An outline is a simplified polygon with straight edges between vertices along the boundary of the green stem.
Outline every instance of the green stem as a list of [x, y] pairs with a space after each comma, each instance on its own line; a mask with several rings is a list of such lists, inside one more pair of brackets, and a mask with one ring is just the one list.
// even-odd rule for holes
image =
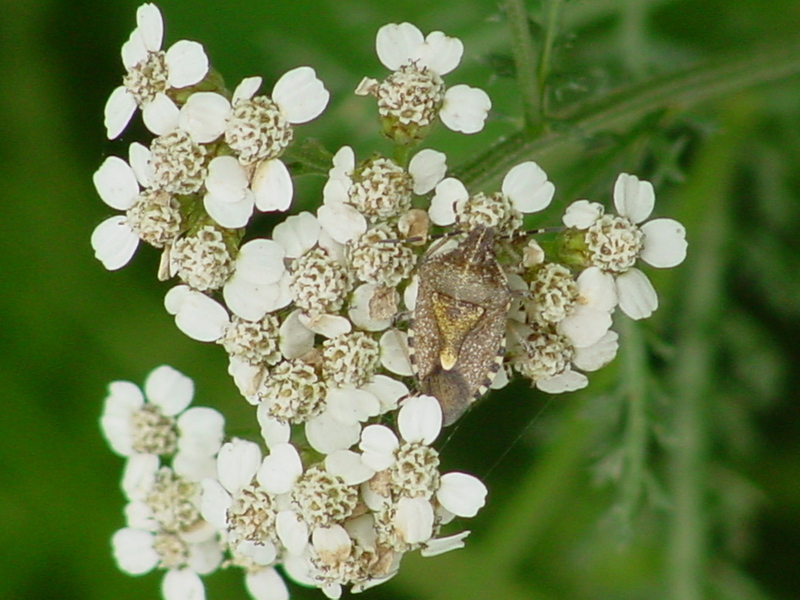
[[550, 0], [545, 3], [544, 41], [543, 40], [537, 74], [539, 91], [540, 91], [540, 103], [542, 114], [546, 114], [547, 107], [546, 102], [546, 90], [547, 80], [549, 76], [554, 44], [557, 36], [559, 18], [562, 5], [562, 0]]
[[667, 569], [670, 597], [675, 600], [700, 600], [706, 597], [710, 540], [708, 506], [709, 482], [709, 460], [711, 429], [709, 409], [717, 341], [715, 332], [724, 311], [725, 295], [724, 283], [726, 246], [732, 240], [727, 204], [736, 164], [734, 157], [752, 119], [748, 108], [740, 103], [736, 112], [728, 111], [723, 122], [725, 133], [715, 138], [700, 157], [695, 168], [697, 174], [685, 190], [684, 205], [693, 209], [688, 223], [692, 234], [689, 261], [683, 276], [693, 284], [686, 287], [676, 329], [676, 344], [679, 348], [671, 374], [674, 408], [673, 443], [670, 455], [670, 485], [673, 502]]
[[777, 47], [754, 49], [733, 57], [727, 57], [627, 87], [591, 103], [584, 103], [559, 115], [557, 119], [569, 125], [533, 138], [524, 130], [506, 137], [483, 154], [457, 169], [454, 175], [470, 188], [480, 189], [496, 181], [513, 166], [521, 161], [533, 159], [542, 161], [575, 143], [602, 132], [617, 129], [654, 111], [670, 108], [683, 108], [705, 101], [723, 98], [733, 92], [756, 85], [778, 80], [800, 73], [800, 43], [796, 42]]
[[535, 133], [541, 129], [542, 121], [541, 99], [542, 95], [537, 78], [536, 55], [530, 30], [529, 20], [524, 0], [505, 0], [503, 7], [511, 36], [511, 43], [516, 69], [516, 76], [522, 101], [525, 130], [529, 133]]
[[624, 438], [624, 467], [621, 485], [621, 514], [624, 526], [628, 529], [641, 499], [645, 477], [648, 437], [647, 390], [647, 375], [649, 371], [642, 332], [639, 325], [631, 319], [624, 318], [619, 321], [622, 331], [622, 375], [625, 386], [625, 394], [627, 410]]

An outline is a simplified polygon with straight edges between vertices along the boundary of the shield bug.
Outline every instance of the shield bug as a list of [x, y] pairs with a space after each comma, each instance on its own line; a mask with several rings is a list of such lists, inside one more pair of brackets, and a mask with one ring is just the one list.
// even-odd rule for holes
[[416, 305], [409, 337], [411, 361], [421, 392], [437, 397], [442, 408], [444, 425], [449, 425], [459, 418], [474, 401], [485, 393], [500, 367], [505, 351], [506, 321], [511, 299], [506, 277], [496, 259], [494, 248], [494, 229], [476, 226], [453, 251], [426, 256], [418, 270], [419, 283]]

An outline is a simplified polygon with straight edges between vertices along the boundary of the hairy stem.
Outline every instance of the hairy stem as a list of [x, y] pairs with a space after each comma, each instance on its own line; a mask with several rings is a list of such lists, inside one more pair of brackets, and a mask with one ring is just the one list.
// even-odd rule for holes
[[601, 99], [588, 103], [582, 103], [556, 117], [565, 126], [533, 138], [526, 130], [505, 137], [486, 152], [456, 170], [454, 175], [469, 187], [478, 189], [496, 181], [515, 164], [525, 160], [535, 159], [540, 161], [573, 144], [605, 131], [612, 131], [627, 125], [657, 110], [684, 108], [705, 101], [723, 98], [733, 92], [752, 86], [782, 79], [800, 73], [800, 43], [794, 42], [780, 46], [752, 49], [748, 52], [722, 58], [621, 89]]

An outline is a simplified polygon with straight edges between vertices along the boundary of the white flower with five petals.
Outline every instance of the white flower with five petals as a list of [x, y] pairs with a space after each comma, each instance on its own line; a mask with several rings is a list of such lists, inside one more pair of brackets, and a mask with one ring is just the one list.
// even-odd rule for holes
[[113, 91], [105, 106], [105, 123], [108, 139], [116, 139], [126, 127], [137, 107], [142, 108], [145, 125], [155, 134], [163, 133], [162, 123], [171, 122], [177, 117], [178, 109], [167, 93], [170, 89], [183, 88], [197, 84], [207, 75], [209, 63], [202, 46], [197, 42], [181, 40], [172, 45], [166, 52], [161, 51], [164, 26], [160, 10], [153, 4], [147, 3], [137, 8], [137, 26], [122, 48], [122, 59], [127, 72], [123, 85]]
[[638, 258], [657, 268], [669, 268], [680, 264], [685, 259], [687, 247], [685, 228], [676, 220], [665, 218], [655, 219], [642, 224], [652, 214], [655, 198], [652, 184], [622, 172], [616, 180], [614, 188], [614, 203], [619, 216], [605, 214], [602, 205], [581, 200], [572, 203], [566, 210], [563, 220], [565, 225], [583, 232], [590, 262], [601, 269], [614, 275], [619, 306], [629, 316], [634, 319], [648, 318], [658, 307], [657, 295], [650, 281], [642, 271], [633, 266]]

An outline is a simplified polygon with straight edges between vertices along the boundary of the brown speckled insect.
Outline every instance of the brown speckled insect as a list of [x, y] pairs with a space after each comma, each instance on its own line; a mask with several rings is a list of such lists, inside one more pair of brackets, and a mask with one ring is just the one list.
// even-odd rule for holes
[[476, 226], [454, 250], [425, 257], [418, 271], [419, 285], [412, 326], [409, 332], [409, 343], [412, 366], [421, 392], [437, 397], [442, 408], [444, 425], [449, 425], [459, 418], [473, 402], [484, 394], [501, 366], [505, 350], [506, 321], [511, 299], [506, 277], [496, 259], [494, 249], [494, 229]]

